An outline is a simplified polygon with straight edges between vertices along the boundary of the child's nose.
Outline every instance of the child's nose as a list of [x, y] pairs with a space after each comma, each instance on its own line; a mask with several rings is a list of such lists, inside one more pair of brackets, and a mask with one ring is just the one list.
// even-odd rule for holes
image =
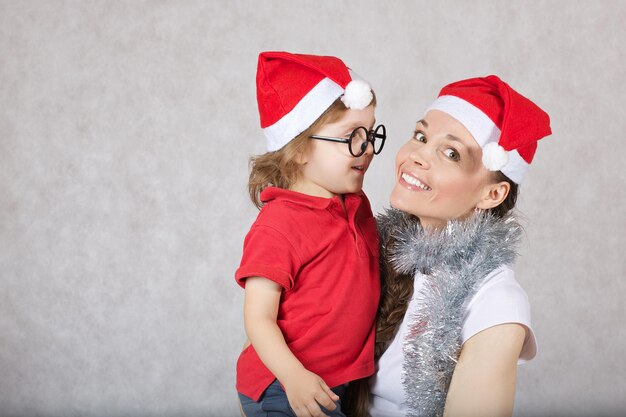
[[365, 142], [365, 146], [366, 146], [364, 154], [368, 156], [373, 156], [374, 152], [374, 146], [372, 142], [368, 140], [368, 141]]

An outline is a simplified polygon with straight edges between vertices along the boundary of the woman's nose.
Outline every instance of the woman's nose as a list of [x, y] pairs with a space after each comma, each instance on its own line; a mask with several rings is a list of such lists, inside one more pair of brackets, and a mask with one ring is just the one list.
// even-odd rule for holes
[[430, 165], [426, 157], [425, 156], [426, 150], [421, 147], [419, 149], [416, 147], [411, 150], [409, 154], [409, 156], [410, 160], [415, 164], [420, 166], [425, 169], [429, 169]]

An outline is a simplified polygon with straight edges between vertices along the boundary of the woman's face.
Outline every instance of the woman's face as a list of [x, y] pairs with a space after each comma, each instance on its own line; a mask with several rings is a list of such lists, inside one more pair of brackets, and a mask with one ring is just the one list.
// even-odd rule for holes
[[498, 191], [491, 174], [482, 164], [482, 150], [467, 129], [458, 121], [446, 113], [434, 109], [417, 123], [413, 137], [398, 151], [396, 158], [396, 182], [390, 197], [391, 206], [419, 217], [422, 225], [439, 228], [445, 225], [448, 220], [467, 217], [476, 208], [486, 209], [493, 207], [493, 199], [503, 197], [496, 195]]

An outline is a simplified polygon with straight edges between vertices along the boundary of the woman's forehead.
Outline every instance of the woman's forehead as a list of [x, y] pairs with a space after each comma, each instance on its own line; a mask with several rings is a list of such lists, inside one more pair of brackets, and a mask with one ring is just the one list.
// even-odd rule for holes
[[459, 121], [450, 115], [442, 111], [432, 109], [418, 122], [426, 128], [429, 133], [439, 135], [450, 135], [462, 141], [468, 146], [478, 146], [478, 144], [467, 128]]

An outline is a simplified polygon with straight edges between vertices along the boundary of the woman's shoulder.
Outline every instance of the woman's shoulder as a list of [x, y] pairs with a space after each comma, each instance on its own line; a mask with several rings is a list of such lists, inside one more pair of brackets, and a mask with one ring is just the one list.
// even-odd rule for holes
[[482, 282], [467, 306], [462, 332], [463, 343], [474, 335], [486, 329], [497, 325], [509, 323], [519, 324], [527, 328], [527, 336], [520, 359], [523, 361], [532, 359], [536, 353], [536, 342], [531, 325], [531, 311], [528, 295], [516, 279], [514, 271], [509, 265], [502, 265], [491, 272]]
[[528, 312], [527, 316], [530, 316], [529, 307], [530, 305], [528, 297], [525, 291], [516, 279], [514, 271], [509, 265], [502, 265], [494, 270], [485, 277], [479, 285], [475, 293], [467, 305], [467, 310], [468, 314], [474, 311], [479, 311], [495, 315], [499, 314], [503, 311], [513, 310], [518, 311]]
[[473, 303], [479, 298], [491, 295], [506, 295], [517, 298], [521, 297], [527, 301], [527, 297], [526, 293], [515, 277], [515, 273], [513, 269], [510, 265], [501, 265], [488, 274], [480, 283], [476, 292], [472, 300]]

